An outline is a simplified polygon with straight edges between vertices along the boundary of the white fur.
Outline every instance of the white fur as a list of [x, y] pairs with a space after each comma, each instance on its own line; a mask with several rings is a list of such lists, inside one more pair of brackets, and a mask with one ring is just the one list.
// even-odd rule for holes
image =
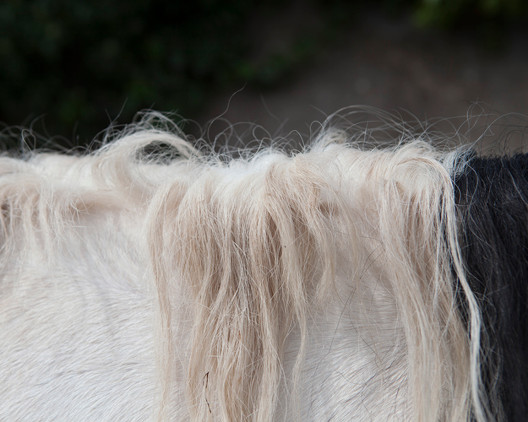
[[[454, 308], [451, 265], [452, 261], [466, 289], [457, 249], [453, 199], [445, 157], [421, 142], [385, 151], [366, 151], [322, 140], [310, 150], [293, 158], [272, 151], [224, 165], [214, 157], [203, 158], [177, 136], [149, 128], [129, 133], [95, 154], [84, 157], [37, 155], [27, 160], [0, 158], [0, 200], [3, 210], [0, 294], [0, 420], [26, 421], [265, 420], [339, 421], [402, 420], [465, 420], [472, 405], [481, 420], [476, 352]], [[138, 151], [155, 140], [175, 146], [184, 157], [167, 164], [137, 160]], [[474, 329], [478, 327], [478, 311], [470, 309]]]

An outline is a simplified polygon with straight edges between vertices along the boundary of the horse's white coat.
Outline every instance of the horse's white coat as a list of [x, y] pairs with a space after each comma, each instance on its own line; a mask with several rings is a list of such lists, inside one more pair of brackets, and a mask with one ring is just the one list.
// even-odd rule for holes
[[[215, 192], [219, 212], [244, 208], [229, 204], [238, 196], [243, 202], [252, 200], [243, 188], [254, 189], [257, 201], [261, 194], [254, 181], [267, 179], [275, 167], [291, 173], [290, 167], [317, 165], [310, 175], [321, 175], [319, 205], [329, 207], [335, 230], [329, 237], [335, 241], [335, 277], [320, 301], [307, 311], [305, 338], [293, 319], [278, 356], [280, 373], [275, 397], [265, 397], [273, 408], [258, 414], [258, 398], [243, 405], [251, 407], [245, 417], [264, 420], [270, 413], [273, 420], [331, 421], [408, 420], [467, 415], [468, 399], [459, 396], [460, 403], [453, 403], [454, 390], [467, 392], [468, 368], [456, 373], [436, 362], [410, 362], [409, 348], [417, 360], [423, 359], [423, 351], [444, 352], [448, 366], [458, 356], [470, 356], [464, 345], [433, 338], [431, 345], [419, 345], [412, 328], [406, 327], [415, 311], [403, 312], [405, 305], [397, 301], [405, 294], [394, 291], [396, 285], [407, 282], [403, 274], [400, 281], [394, 272], [411, 264], [414, 258], [390, 249], [386, 239], [409, 230], [434, 229], [417, 225], [390, 231], [399, 221], [401, 204], [414, 212], [412, 201], [428, 201], [429, 190], [434, 193], [437, 168], [430, 152], [420, 146], [402, 153], [403, 159], [393, 159], [394, 153], [349, 152], [342, 146], [317, 149], [293, 164], [281, 155], [264, 156], [253, 162], [234, 163], [231, 167], [210, 165], [212, 177], [202, 164], [182, 161], [173, 165], [133, 164], [119, 152], [121, 148], [130, 155], [153, 137], [165, 137], [179, 146], [168, 134], [145, 133], [130, 136], [128, 149], [122, 146], [126, 140], [101, 155], [83, 158], [38, 156], [26, 162], [4, 158], [0, 160], [0, 194], [4, 225], [0, 290], [0, 421], [103, 421], [188, 420], [202, 413], [212, 420], [225, 420], [221, 392], [209, 390], [222, 384], [205, 367], [202, 373], [203, 398], [189, 397], [187, 389], [193, 336], [201, 336], [194, 321], [196, 309], [203, 306], [182, 277], [171, 278], [168, 320], [160, 313], [155, 256], [151, 241], [154, 214], [149, 209], [159, 190], [174, 182], [184, 190], [201, 183]], [[448, 302], [445, 315], [433, 308], [420, 310], [435, 323], [454, 324]], [[415, 367], [429, 369], [432, 382], [444, 381], [453, 392], [426, 385], [429, 374], [411, 373]], [[431, 328], [431, 337], [439, 332], [456, 337], [459, 327], [441, 326]], [[409, 289], [418, 288], [412, 284], [417, 271], [432, 271], [423, 263], [409, 270]], [[423, 387], [423, 397], [434, 397], [435, 403], [421, 403], [412, 393]], [[400, 248], [416, 246], [412, 237], [397, 244]], [[298, 374], [295, 369], [302, 343], [305, 348]], [[386, 200], [398, 202], [379, 205], [379, 192], [386, 192]], [[206, 227], [185, 227], [188, 237]], [[383, 159], [395, 180], [385, 179]], [[434, 285], [440, 278], [430, 285], [450, 292], [450, 284]], [[160, 331], [170, 319], [170, 334]], [[379, 215], [393, 206], [395, 215]], [[293, 174], [291, 184], [304, 182]], [[276, 195], [288, 207], [290, 199]], [[334, 197], [342, 198], [341, 204], [332, 203]], [[161, 228], [166, 237], [170, 224]], [[204, 362], [218, 358], [205, 355]], [[273, 385], [264, 371], [262, 378]], [[440, 289], [435, 300], [443, 300]]]

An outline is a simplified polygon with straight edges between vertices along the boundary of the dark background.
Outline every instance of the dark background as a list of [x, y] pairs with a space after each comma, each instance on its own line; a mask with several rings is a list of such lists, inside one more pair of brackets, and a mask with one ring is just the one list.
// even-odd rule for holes
[[[406, 120], [462, 132], [475, 141], [484, 132], [490, 144], [512, 137], [519, 148], [523, 147], [528, 101], [528, 2], [521, 0], [404, 0], [352, 1], [324, 0], [301, 1], [243, 0], [147, 1], [4, 0], [0, 5], [0, 126], [3, 148], [20, 148], [20, 132], [31, 148], [70, 148], [91, 143], [105, 128], [130, 123], [139, 110], [152, 109], [170, 113], [186, 132], [214, 141], [231, 123], [248, 122], [246, 137], [309, 137], [330, 114], [355, 103], [378, 107]], [[348, 119], [365, 119], [349, 109], [340, 113]], [[20, 127], [29, 128], [40, 136], [26, 136]], [[486, 129], [493, 123], [493, 133]], [[438, 122], [439, 117], [452, 119]]]

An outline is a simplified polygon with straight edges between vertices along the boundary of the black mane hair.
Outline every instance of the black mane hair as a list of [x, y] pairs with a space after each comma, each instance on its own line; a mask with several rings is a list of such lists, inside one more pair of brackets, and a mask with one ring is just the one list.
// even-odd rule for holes
[[491, 413], [499, 419], [514, 421], [526, 420], [528, 413], [528, 195], [528, 154], [510, 157], [492, 158], [472, 157], [462, 171], [454, 179], [457, 209], [460, 220], [460, 243], [469, 283], [479, 303], [482, 315], [481, 374]]

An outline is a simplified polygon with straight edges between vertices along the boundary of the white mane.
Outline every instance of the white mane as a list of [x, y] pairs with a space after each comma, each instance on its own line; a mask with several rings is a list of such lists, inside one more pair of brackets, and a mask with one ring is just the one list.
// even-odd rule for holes
[[[479, 314], [463, 274], [457, 241], [453, 191], [450, 176], [452, 157], [418, 141], [383, 150], [362, 150], [333, 135], [322, 136], [312, 148], [293, 157], [271, 150], [225, 163], [214, 156], [203, 157], [177, 135], [146, 127], [128, 133], [89, 156], [34, 155], [27, 159], [0, 158], [1, 245], [0, 260], [0, 420], [120, 420], [267, 421], [468, 420], [471, 411], [481, 421], [486, 411], [479, 398], [478, 359]], [[181, 156], [169, 162], [142, 158], [144, 148], [155, 143], [171, 145]], [[473, 335], [471, 339], [455, 308], [456, 277], [466, 296]]]

